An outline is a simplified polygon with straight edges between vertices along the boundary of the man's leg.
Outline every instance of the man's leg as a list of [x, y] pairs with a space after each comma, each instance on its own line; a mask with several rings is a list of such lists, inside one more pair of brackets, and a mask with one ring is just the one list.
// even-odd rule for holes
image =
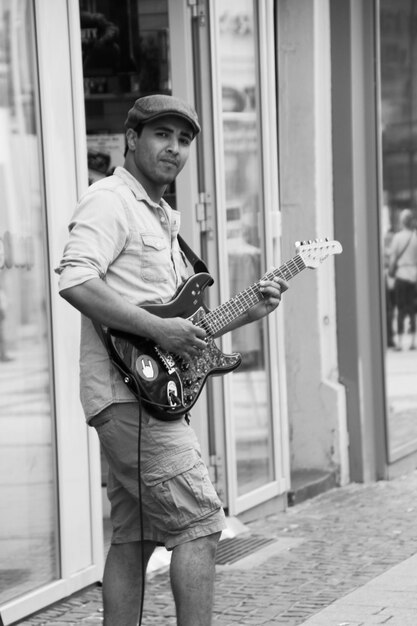
[[178, 545], [173, 550], [171, 561], [171, 584], [176, 606], [178, 626], [210, 626], [212, 617], [215, 571], [215, 560], [218, 541], [221, 533], [217, 533]]
[[[142, 578], [145, 574], [142, 570], [142, 554], [140, 541], [120, 544], [112, 544], [107, 557], [103, 579], [104, 626], [137, 626], [140, 609], [142, 582]], [[149, 560], [155, 547], [155, 543], [146, 540], [143, 545], [145, 571]]]

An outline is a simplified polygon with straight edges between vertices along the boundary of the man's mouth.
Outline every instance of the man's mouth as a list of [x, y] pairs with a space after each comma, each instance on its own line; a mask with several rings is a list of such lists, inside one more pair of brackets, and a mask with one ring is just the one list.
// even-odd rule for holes
[[162, 159], [162, 162], [165, 163], [166, 163], [175, 167], [178, 167], [178, 165], [177, 161], [168, 159]]

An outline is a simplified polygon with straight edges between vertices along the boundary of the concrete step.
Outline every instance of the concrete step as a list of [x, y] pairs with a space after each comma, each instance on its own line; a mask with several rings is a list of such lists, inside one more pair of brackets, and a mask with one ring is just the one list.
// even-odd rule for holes
[[336, 474], [333, 472], [310, 468], [291, 471], [291, 486], [287, 495], [288, 501], [288, 506], [293, 506], [322, 493], [336, 486], [337, 485]]

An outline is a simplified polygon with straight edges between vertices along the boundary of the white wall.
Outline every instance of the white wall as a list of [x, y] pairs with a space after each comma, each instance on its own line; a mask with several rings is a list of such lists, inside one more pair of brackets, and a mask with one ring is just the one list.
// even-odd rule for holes
[[[328, 0], [282, 0], [278, 5], [279, 125], [281, 210], [282, 216], [283, 257], [289, 258], [294, 255], [293, 243], [298, 240], [333, 237], [333, 201], [332, 197], [330, 35]], [[334, 259], [329, 257], [316, 271], [306, 270], [291, 283], [290, 290], [285, 296], [285, 325], [287, 362], [288, 405], [290, 428], [291, 470], [315, 468], [340, 472], [341, 483], [348, 481], [347, 442], [344, 388], [338, 383], [334, 270]]]

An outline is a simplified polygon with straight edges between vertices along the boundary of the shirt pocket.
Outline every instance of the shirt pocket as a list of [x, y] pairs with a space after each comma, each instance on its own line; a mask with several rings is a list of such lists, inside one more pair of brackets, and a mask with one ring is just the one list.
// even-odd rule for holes
[[171, 254], [167, 242], [164, 238], [153, 233], [143, 233], [141, 236], [142, 251], [141, 249], [141, 275], [144, 280], [150, 282], [163, 283], [168, 281], [172, 268]]

